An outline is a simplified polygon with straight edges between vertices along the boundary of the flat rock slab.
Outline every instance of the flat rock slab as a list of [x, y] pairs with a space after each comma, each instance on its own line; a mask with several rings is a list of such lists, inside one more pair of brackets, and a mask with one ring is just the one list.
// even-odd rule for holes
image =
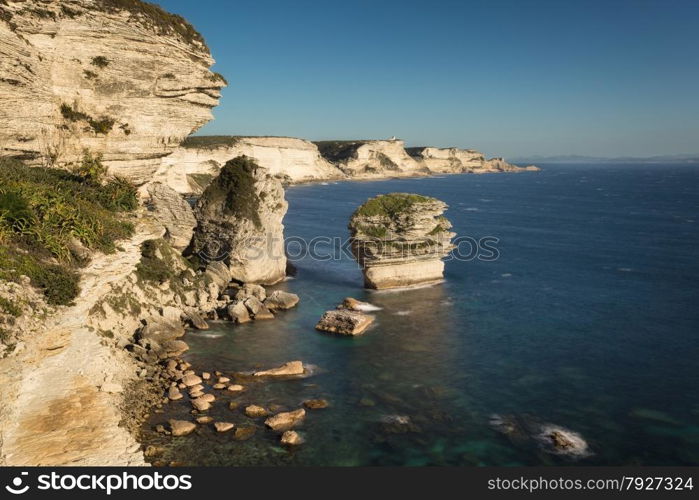
[[196, 424], [193, 422], [181, 420], [175, 420], [173, 419], [169, 421], [171, 431], [173, 436], [185, 436], [193, 432], [196, 428]]
[[214, 426], [217, 432], [221, 433], [229, 431], [234, 428], [234, 424], [229, 422], [215, 422]]
[[252, 375], [257, 376], [269, 376], [267, 377], [276, 376], [286, 376], [303, 375], [305, 370], [302, 361], [290, 361], [279, 367], [267, 370], [256, 372]]
[[302, 422], [305, 418], [306, 412], [304, 409], [300, 409], [293, 411], [280, 413], [269, 418], [265, 422], [266, 425], [273, 430], [278, 431], [284, 431], [288, 430]]
[[364, 332], [375, 320], [374, 316], [364, 314], [360, 312], [347, 310], [332, 310], [324, 313], [320, 320], [316, 326], [317, 330], [343, 335], [358, 335]]

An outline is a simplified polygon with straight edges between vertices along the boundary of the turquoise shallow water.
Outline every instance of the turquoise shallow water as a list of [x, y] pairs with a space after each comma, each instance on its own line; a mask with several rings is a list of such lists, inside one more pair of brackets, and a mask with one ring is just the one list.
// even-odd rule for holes
[[[192, 349], [186, 358], [199, 370], [245, 371], [298, 359], [317, 366], [314, 376], [306, 379], [250, 384], [242, 396], [218, 400], [211, 415], [241, 424], [253, 423], [238, 410], [229, 410], [228, 401], [294, 408], [307, 398], [324, 397], [332, 407], [310, 412], [300, 430], [308, 441], [295, 452], [279, 447], [278, 437], [261, 426], [253, 438], [242, 443], [204, 427], [184, 438], [159, 437], [149, 429], [173, 416], [188, 417], [188, 404], [174, 404], [144, 425], [144, 443], [165, 446], [164, 459], [197, 465], [435, 465], [640, 464], [644, 465], [699, 464], [699, 309], [697, 305], [699, 270], [699, 168], [653, 165], [625, 166], [546, 165], [541, 173], [448, 176], [435, 178], [297, 186], [286, 191], [291, 208], [285, 220], [287, 237], [346, 236], [348, 217], [361, 202], [379, 193], [405, 191], [434, 196], [449, 203], [447, 215], [459, 235], [497, 237], [500, 256], [496, 261], [448, 261], [444, 285], [401, 292], [364, 292], [360, 272], [351, 258], [323, 262], [309, 258], [296, 260], [297, 276], [279, 287], [301, 295], [301, 305], [271, 321], [235, 327], [221, 322], [206, 332], [190, 332], [185, 339]], [[322, 313], [348, 295], [380, 306], [375, 326], [360, 338], [348, 339], [322, 335], [312, 328]], [[542, 423], [553, 423], [582, 434], [593, 453], [576, 461], [547, 453], [530, 434]], [[494, 414], [508, 417], [520, 424], [516, 433], [505, 435], [490, 424]], [[388, 415], [409, 416], [410, 429], [390, 427], [381, 422]]]

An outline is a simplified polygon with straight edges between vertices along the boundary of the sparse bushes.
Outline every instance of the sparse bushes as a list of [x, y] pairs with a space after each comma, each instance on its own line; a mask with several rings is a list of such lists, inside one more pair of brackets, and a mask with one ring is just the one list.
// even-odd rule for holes
[[103, 69], [109, 66], [110, 62], [106, 57], [102, 56], [97, 56], [92, 58], [91, 63], [93, 65], [101, 69]]
[[186, 42], [191, 43], [195, 42], [204, 48], [207, 48], [203, 37], [181, 16], [167, 12], [157, 5], [139, 0], [98, 0], [99, 5], [108, 12], [113, 12], [121, 10], [126, 11], [131, 13], [132, 20], [143, 19], [148, 20], [158, 34], [162, 34], [173, 33], [178, 35]]
[[359, 207], [355, 213], [355, 215], [370, 217], [375, 216], [393, 217], [408, 209], [415, 203], [426, 203], [434, 199], [420, 195], [404, 193], [390, 193], [372, 198]]
[[113, 128], [115, 121], [113, 118], [103, 117], [99, 119], [92, 119], [88, 120], [90, 126], [95, 133], [102, 134], [108, 134]]
[[83, 157], [80, 165], [74, 168], [73, 172], [77, 175], [91, 182], [99, 182], [107, 172], [107, 168], [102, 163], [102, 155], [100, 154], [92, 155], [89, 151], [85, 150], [83, 153]]
[[214, 82], [215, 83], [221, 83], [227, 86], [228, 82], [226, 78], [221, 74], [217, 72], [215, 72], [208, 76], [210, 81]]
[[19, 317], [21, 314], [21, 307], [15, 302], [4, 297], [0, 297], [0, 313], [8, 314], [15, 317]]
[[94, 132], [100, 134], [108, 134], [113, 128], [116, 122], [115, 118], [109, 117], [103, 117], [96, 119], [72, 106], [62, 103], [60, 109], [61, 114], [66, 121], [75, 122], [83, 121], [87, 122]]

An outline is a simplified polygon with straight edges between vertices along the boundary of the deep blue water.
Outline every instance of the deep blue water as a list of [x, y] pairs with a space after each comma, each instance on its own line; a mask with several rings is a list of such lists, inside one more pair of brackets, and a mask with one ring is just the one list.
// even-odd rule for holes
[[[261, 427], [253, 439], [242, 443], [204, 428], [187, 438], [162, 438], [146, 433], [148, 442], [167, 445], [166, 458], [192, 464], [448, 465], [627, 464], [666, 465], [699, 464], [699, 168], [656, 165], [622, 166], [548, 165], [539, 173], [447, 176], [433, 178], [295, 186], [286, 192], [291, 207], [285, 219], [286, 235], [310, 239], [317, 236], [346, 237], [348, 217], [359, 204], [375, 194], [398, 191], [419, 193], [443, 199], [450, 207], [446, 214], [459, 236], [499, 238], [497, 261], [447, 261], [444, 285], [395, 293], [363, 291], [361, 274], [351, 257], [322, 262], [309, 257], [296, 262], [297, 277], [279, 286], [301, 295], [300, 306], [267, 322], [236, 327], [220, 323], [206, 333], [188, 333], [189, 359], [197, 368], [238, 371], [274, 366], [296, 358], [318, 366], [317, 375], [303, 380], [254, 384], [237, 400], [295, 408], [306, 398], [325, 397], [332, 407], [310, 412], [301, 430], [308, 441], [293, 453], [278, 446], [276, 436]], [[489, 423], [495, 414], [514, 418], [526, 428], [549, 422], [582, 434], [593, 454], [576, 462], [547, 453], [524, 431], [507, 437]], [[314, 325], [324, 311], [333, 307], [348, 295], [380, 305], [375, 326], [360, 338], [338, 338], [315, 332]], [[392, 433], [379, 422], [387, 415], [409, 416], [416, 432]], [[227, 409], [227, 401], [215, 403], [214, 417], [242, 423], [248, 420], [238, 410]], [[189, 407], [184, 403], [152, 418], [150, 426], [174, 414], [186, 417]]]

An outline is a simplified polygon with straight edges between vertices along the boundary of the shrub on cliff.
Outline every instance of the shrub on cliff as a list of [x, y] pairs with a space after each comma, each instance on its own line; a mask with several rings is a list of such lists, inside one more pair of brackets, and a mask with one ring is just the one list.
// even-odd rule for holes
[[227, 162], [220, 172], [218, 177], [211, 182], [202, 195], [202, 200], [206, 200], [207, 204], [217, 204], [225, 197], [224, 207], [227, 213], [251, 220], [257, 228], [262, 227], [259, 212], [260, 197], [256, 194], [254, 173], [258, 166], [251, 158], [244, 156], [239, 156]]
[[43, 290], [51, 304], [67, 304], [78, 294], [78, 275], [73, 268], [85, 263], [85, 249], [99, 250], [109, 254], [115, 250], [115, 241], [130, 236], [134, 230], [132, 224], [122, 218], [119, 213], [135, 209], [137, 202], [135, 188], [121, 179], [111, 179], [103, 185], [99, 181], [104, 172], [98, 159], [90, 157], [87, 175], [79, 175], [63, 170], [27, 166], [15, 160], [0, 160], [0, 279], [17, 280], [23, 275], [28, 276], [34, 285]]
[[410, 209], [416, 203], [426, 203], [435, 199], [420, 195], [405, 193], [391, 193], [378, 196], [369, 200], [360, 207], [354, 214], [366, 217], [376, 216], [393, 217]]

